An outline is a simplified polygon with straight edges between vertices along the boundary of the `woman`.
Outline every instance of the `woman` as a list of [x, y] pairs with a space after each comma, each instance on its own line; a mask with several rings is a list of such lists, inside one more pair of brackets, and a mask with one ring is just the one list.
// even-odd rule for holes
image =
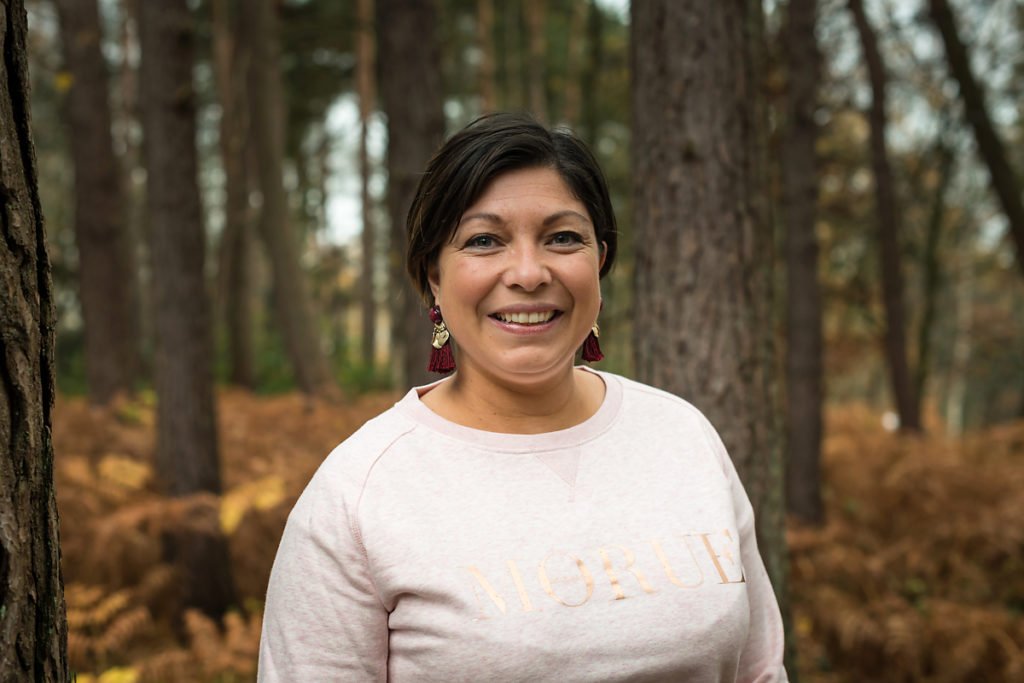
[[268, 587], [259, 672], [262, 681], [784, 681], [782, 627], [778, 608], [757, 548], [751, 506], [716, 431], [694, 407], [677, 397], [614, 375], [573, 366], [581, 344], [588, 359], [599, 359], [596, 322], [601, 306], [599, 281], [615, 261], [616, 229], [606, 184], [593, 156], [571, 134], [546, 129], [522, 116], [502, 114], [481, 118], [450, 139], [429, 164], [409, 213], [408, 269], [421, 294], [433, 303], [433, 369], [458, 368], [452, 377], [415, 389], [340, 445], [325, 461], [290, 514]]

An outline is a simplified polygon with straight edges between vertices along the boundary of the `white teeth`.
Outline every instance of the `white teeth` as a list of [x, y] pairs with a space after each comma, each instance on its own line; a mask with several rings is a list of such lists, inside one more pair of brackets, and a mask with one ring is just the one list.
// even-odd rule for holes
[[543, 312], [521, 313], [498, 313], [496, 316], [504, 322], [522, 324], [537, 324], [549, 321], [554, 315], [555, 311], [547, 311]]

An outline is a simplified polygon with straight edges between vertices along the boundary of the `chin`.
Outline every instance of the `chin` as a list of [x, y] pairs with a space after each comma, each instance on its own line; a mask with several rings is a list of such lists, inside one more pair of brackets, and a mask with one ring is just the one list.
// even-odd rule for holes
[[574, 366], [575, 355], [565, 358], [546, 360], [535, 359], [531, 362], [507, 363], [502, 364], [500, 374], [515, 382], [527, 384], [538, 384], [547, 382], [564, 373], [571, 373]]

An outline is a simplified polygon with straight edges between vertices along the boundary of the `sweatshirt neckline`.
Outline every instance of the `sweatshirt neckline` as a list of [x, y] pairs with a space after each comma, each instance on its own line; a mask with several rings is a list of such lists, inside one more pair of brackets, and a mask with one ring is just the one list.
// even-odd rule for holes
[[413, 388], [396, 404], [396, 408], [418, 423], [440, 434], [490, 450], [522, 452], [535, 452], [550, 451], [578, 446], [598, 436], [610, 426], [620, 409], [623, 391], [618, 376], [581, 366], [583, 370], [597, 375], [603, 380], [605, 387], [605, 396], [597, 411], [583, 422], [565, 429], [535, 434], [523, 434], [492, 432], [465, 426], [451, 421], [439, 415], [425, 405], [420, 399], [420, 395], [448, 379]]

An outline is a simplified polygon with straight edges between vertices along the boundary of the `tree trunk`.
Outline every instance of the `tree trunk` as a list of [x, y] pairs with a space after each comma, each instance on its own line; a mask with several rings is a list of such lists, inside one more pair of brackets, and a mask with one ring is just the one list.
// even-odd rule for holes
[[67, 628], [60, 561], [58, 517], [53, 485], [52, 412], [55, 392], [54, 305], [44, 227], [39, 198], [35, 153], [31, 135], [26, 13], [22, 0], [4, 0], [0, 17], [0, 45], [3, 54], [0, 70], [0, 265], [0, 495], [0, 682], [33, 681], [60, 682], [67, 680]]
[[431, 325], [422, 303], [412, 287], [405, 269], [406, 237], [406, 218], [419, 178], [429, 159], [440, 144], [444, 134], [443, 97], [441, 79], [440, 52], [436, 35], [436, 16], [434, 3], [416, 0], [377, 0], [377, 20], [381, 100], [388, 122], [388, 210], [391, 226], [390, 264], [389, 273], [393, 305], [391, 342], [399, 387], [421, 384], [433, 379], [426, 370], [429, 358]]
[[787, 497], [788, 511], [805, 522], [817, 525], [823, 522], [820, 473], [820, 459], [823, 424], [823, 349], [822, 308], [818, 269], [818, 245], [815, 233], [817, 194], [817, 167], [815, 149], [818, 130], [814, 120], [820, 77], [820, 55], [815, 36], [816, 0], [790, 0], [782, 45], [785, 55], [788, 88], [786, 105], [787, 115], [781, 152], [782, 206], [786, 229], [787, 292], [786, 351], [787, 440], [788, 444], [787, 477]]
[[1020, 181], [1009, 161], [1005, 146], [1001, 140], [989, 115], [982, 88], [977, 82], [971, 69], [966, 49], [958, 33], [952, 10], [946, 0], [929, 0], [930, 13], [944, 43], [950, 70], [957, 81], [964, 104], [966, 116], [973, 130], [979, 153], [989, 169], [992, 187], [1001, 204], [1008, 221], [1010, 234], [1015, 244], [1018, 264], [1024, 272], [1024, 203]]
[[870, 80], [872, 99], [868, 115], [870, 127], [870, 144], [874, 179], [885, 323], [884, 349], [890, 376], [890, 381], [900, 421], [900, 430], [916, 432], [921, 430], [919, 399], [914, 394], [907, 356], [906, 333], [906, 318], [903, 297], [903, 282], [899, 235], [900, 220], [894, 182], [886, 145], [886, 97], [887, 77], [875, 34], [866, 16], [861, 0], [847, 0], [859, 35]]
[[[962, 437], [967, 427], [967, 406], [969, 391], [971, 362], [973, 353], [974, 319], [974, 303], [976, 284], [974, 250], [969, 234], [974, 233], [975, 225], [960, 224], [956, 227], [953, 272], [957, 274], [953, 288], [954, 322], [952, 348], [947, 394], [945, 398], [945, 414], [948, 434], [955, 438]], [[964, 221], [977, 222], [968, 214]]]
[[362, 225], [361, 241], [362, 255], [362, 271], [360, 279], [360, 292], [362, 325], [361, 336], [362, 363], [366, 368], [373, 368], [375, 364], [376, 344], [376, 323], [377, 313], [375, 280], [377, 251], [373, 201], [370, 190], [372, 172], [368, 148], [368, 128], [374, 105], [374, 70], [373, 0], [358, 0], [357, 83], [360, 113], [359, 165], [361, 185]]
[[283, 183], [284, 131], [283, 118], [284, 114], [275, 8], [272, 0], [260, 0], [246, 5], [244, 28], [251, 55], [248, 85], [251, 141], [258, 159], [259, 181], [262, 197], [259, 227], [272, 268], [275, 310], [278, 323], [299, 389], [308, 395], [320, 394], [335, 395], [338, 389], [331, 376], [327, 359], [320, 344], [320, 337], [304, 273], [300, 264], [299, 240], [293, 229]]
[[759, 94], [756, 61], [760, 5], [752, 2], [710, 3], [703, 0], [651, 0], [631, 5], [633, 35], [644, 39], [631, 41], [633, 76], [633, 198], [636, 253], [634, 344], [637, 376], [643, 380], [692, 400], [719, 430], [744, 483], [757, 516], [760, 548], [785, 614], [786, 553], [783, 532], [783, 473], [777, 438], [776, 414], [771, 391], [775, 366], [767, 354], [771, 338], [770, 260], [772, 235], [757, 195], [764, 192], [757, 101]]
[[149, 299], [151, 292], [147, 269], [139, 267], [139, 263], [147, 259], [147, 247], [145, 208], [145, 175], [136, 171], [143, 169], [141, 124], [139, 109], [139, 68], [137, 56], [139, 52], [137, 10], [138, 0], [118, 0], [120, 15], [119, 38], [121, 51], [116, 89], [117, 97], [112, 100], [114, 148], [118, 153], [121, 170], [127, 233], [134, 258], [138, 285], [136, 310], [141, 358], [140, 375], [144, 378], [151, 378], [152, 349], [155, 345], [154, 335], [153, 308]]
[[[208, 299], [204, 277], [205, 240], [197, 178], [196, 127], [192, 80], [193, 51], [191, 29], [193, 22], [185, 0], [166, 1], [139, 3], [141, 101], [147, 181], [147, 196], [157, 349], [154, 376], [157, 395], [157, 426], [156, 471], [170, 496], [185, 496], [199, 492], [221, 492], [213, 390], [212, 361], [213, 351]], [[167, 554], [182, 567], [182, 602], [215, 616], [220, 616], [235, 599], [224, 538], [183, 531], [168, 539]]]
[[220, 246], [221, 278], [228, 347], [229, 381], [234, 385], [250, 389], [255, 388], [255, 372], [251, 261], [252, 257], [248, 182], [245, 153], [248, 125], [245, 94], [245, 82], [248, 65], [248, 47], [242, 39], [244, 35], [239, 29], [239, 12], [245, 10], [230, 0], [214, 0], [212, 7], [213, 53], [218, 95], [221, 106], [220, 147], [225, 178], [224, 228]]
[[570, 5], [569, 28], [567, 37], [568, 43], [565, 88], [562, 121], [572, 127], [578, 126], [580, 122], [582, 76], [584, 67], [586, 40], [586, 25], [589, 8], [584, 2], [575, 2]]
[[495, 89], [495, 56], [494, 33], [495, 14], [494, 9], [494, 0], [479, 0], [477, 8], [477, 44], [481, 54], [481, 60], [479, 70], [480, 109], [482, 114], [490, 113], [497, 109], [497, 105]]
[[597, 0], [589, 0], [586, 31], [587, 39], [587, 56], [581, 77], [582, 99], [582, 108], [581, 117], [583, 137], [591, 147], [595, 147], [598, 139], [600, 120], [597, 102], [599, 89], [601, 85], [601, 75], [604, 59], [604, 25], [602, 11]]
[[138, 271], [128, 226], [121, 171], [113, 150], [107, 67], [101, 51], [102, 34], [96, 0], [57, 0], [65, 67], [72, 77], [67, 102], [73, 167], [75, 171], [75, 237], [79, 260], [79, 293], [84, 325], [86, 370], [91, 401], [100, 404], [108, 403], [117, 392], [130, 392], [141, 368], [138, 296]]
[[496, 36], [496, 74], [499, 87], [499, 109], [523, 110], [525, 106], [523, 67], [526, 62], [524, 58], [522, 16], [522, 5], [518, 2], [503, 2], [498, 5], [501, 15], [500, 28]]
[[946, 195], [953, 173], [954, 155], [952, 149], [940, 139], [937, 150], [939, 175], [927, 226], [926, 240], [923, 257], [923, 309], [918, 330], [917, 361], [914, 371], [914, 383], [915, 395], [923, 401], [928, 376], [931, 368], [932, 335], [941, 280], [939, 248], [946, 208]]
[[547, 44], [545, 30], [546, 4], [545, 0], [526, 0], [525, 9], [526, 15], [528, 42], [528, 82], [529, 110], [540, 122], [548, 122], [548, 113], [546, 89], [546, 52]]

